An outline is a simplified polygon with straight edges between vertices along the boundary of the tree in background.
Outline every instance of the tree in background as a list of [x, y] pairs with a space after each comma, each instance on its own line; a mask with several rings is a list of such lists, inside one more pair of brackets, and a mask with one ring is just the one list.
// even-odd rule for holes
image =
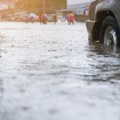
[[66, 8], [66, 4], [67, 4], [66, 0], [45, 0], [45, 6], [43, 6], [43, 0], [18, 0], [16, 3], [16, 8], [22, 9], [28, 11], [43, 11], [43, 8], [45, 8], [47, 12], [54, 11], [59, 9]]
[[16, 3], [16, 8], [27, 10], [30, 11], [28, 10], [33, 10], [39, 8], [40, 6], [40, 0], [18, 0]]
[[67, 0], [45, 0], [46, 2], [46, 6], [50, 8], [57, 9], [61, 9], [66, 8], [67, 4]]

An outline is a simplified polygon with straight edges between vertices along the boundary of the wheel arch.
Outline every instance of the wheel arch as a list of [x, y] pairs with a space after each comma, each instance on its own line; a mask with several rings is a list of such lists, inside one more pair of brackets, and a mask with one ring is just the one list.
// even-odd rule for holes
[[95, 25], [94, 24], [93, 32], [94, 38], [92, 39], [96, 40], [99, 40], [100, 29], [100, 25], [101, 26], [103, 21], [107, 16], [111, 16], [116, 19], [112, 11], [106, 10], [104, 11], [99, 11], [96, 15], [96, 21], [97, 21]]

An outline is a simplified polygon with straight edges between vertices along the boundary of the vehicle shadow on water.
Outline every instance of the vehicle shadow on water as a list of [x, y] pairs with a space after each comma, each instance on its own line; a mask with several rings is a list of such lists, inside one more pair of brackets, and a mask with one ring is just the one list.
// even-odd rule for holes
[[93, 68], [91, 70], [93, 71], [92, 76], [92, 81], [100, 82], [101, 81], [114, 83], [115, 82], [119, 82], [120, 78], [119, 70], [120, 68], [120, 47], [110, 46], [106, 46], [97, 41], [89, 41], [89, 51], [88, 56], [91, 60], [91, 61], [89, 65]]

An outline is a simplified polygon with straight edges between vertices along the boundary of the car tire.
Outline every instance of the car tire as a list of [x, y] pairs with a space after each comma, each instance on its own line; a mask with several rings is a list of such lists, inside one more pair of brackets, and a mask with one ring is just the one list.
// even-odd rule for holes
[[104, 45], [111, 46], [118, 46], [116, 45], [120, 46], [120, 31], [117, 23], [115, 19], [116, 18], [114, 18], [111, 16], [107, 16], [102, 23], [100, 33], [100, 43], [101, 41]]

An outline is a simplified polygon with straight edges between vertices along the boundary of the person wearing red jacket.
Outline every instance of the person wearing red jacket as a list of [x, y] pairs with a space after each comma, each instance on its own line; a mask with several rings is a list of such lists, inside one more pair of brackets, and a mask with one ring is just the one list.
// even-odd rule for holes
[[74, 24], [74, 13], [72, 11], [69, 16], [70, 16], [70, 24]]

